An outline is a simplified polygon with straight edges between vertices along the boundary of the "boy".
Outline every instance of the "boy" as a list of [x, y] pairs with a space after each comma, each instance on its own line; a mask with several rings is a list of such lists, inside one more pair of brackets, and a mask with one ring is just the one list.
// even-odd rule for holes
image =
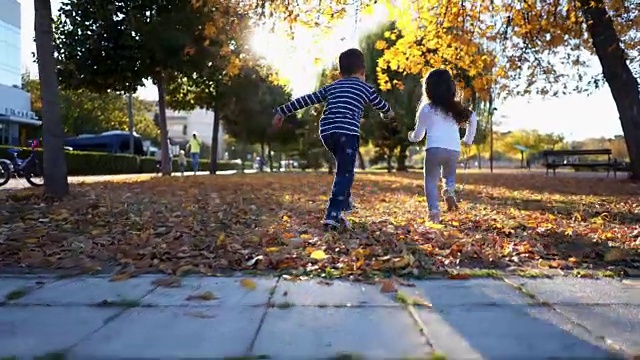
[[178, 158], [178, 162], [180, 170], [182, 176], [184, 176], [185, 168], [186, 170], [187, 161], [184, 150], [180, 150]]
[[304, 108], [324, 102], [325, 108], [319, 122], [320, 136], [324, 145], [332, 154], [336, 162], [336, 170], [331, 195], [323, 222], [323, 226], [335, 229], [341, 225], [350, 227], [344, 213], [352, 210], [351, 193], [359, 145], [360, 123], [363, 113], [364, 105], [369, 104], [384, 115], [385, 119], [394, 116], [388, 104], [380, 98], [373, 87], [365, 82], [365, 66], [364, 55], [360, 50], [352, 48], [341, 53], [339, 57], [339, 70], [341, 78], [315, 92], [298, 98], [275, 109], [276, 114], [273, 120], [274, 127], [280, 127], [285, 117]]

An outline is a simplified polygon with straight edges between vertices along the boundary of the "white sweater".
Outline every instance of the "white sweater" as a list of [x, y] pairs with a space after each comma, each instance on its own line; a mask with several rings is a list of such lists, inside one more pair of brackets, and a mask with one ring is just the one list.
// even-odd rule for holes
[[[461, 150], [459, 127], [454, 118], [429, 104], [429, 103], [421, 104], [416, 115], [416, 125], [414, 130], [408, 133], [410, 142], [419, 142], [426, 135], [426, 148], [432, 148], [436, 147], [459, 151]], [[474, 139], [477, 127], [477, 119], [475, 113], [472, 113], [468, 123], [466, 133], [463, 142], [468, 145], [472, 144]]]

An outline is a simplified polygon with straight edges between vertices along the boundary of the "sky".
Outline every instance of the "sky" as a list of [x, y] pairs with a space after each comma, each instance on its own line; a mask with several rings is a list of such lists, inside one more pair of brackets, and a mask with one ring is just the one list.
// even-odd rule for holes
[[[566, 140], [579, 140], [592, 137], [612, 137], [622, 133], [618, 112], [607, 85], [590, 95], [578, 94], [549, 99], [535, 98], [513, 98], [497, 104], [496, 120], [499, 124], [497, 131], [509, 131], [523, 129], [557, 133], [564, 135]], [[316, 64], [316, 59], [321, 59], [326, 64], [331, 64], [340, 52], [350, 47], [357, 47], [359, 36], [373, 29], [386, 18], [386, 11], [379, 9], [370, 17], [360, 19], [356, 27], [354, 16], [336, 25], [332, 35], [314, 40], [314, 33], [310, 31], [299, 31], [293, 40], [262, 32], [255, 36], [252, 44], [257, 52], [264, 56], [290, 83], [294, 95], [300, 95], [315, 89], [318, 74], [324, 64]], [[22, 7], [22, 39], [21, 50], [23, 69], [37, 75], [37, 67], [32, 56], [35, 51], [33, 24], [34, 18], [32, 0], [20, 0]], [[149, 83], [137, 93], [143, 99], [157, 100], [156, 89]], [[61, 0], [51, 0], [53, 11], [57, 12]]]

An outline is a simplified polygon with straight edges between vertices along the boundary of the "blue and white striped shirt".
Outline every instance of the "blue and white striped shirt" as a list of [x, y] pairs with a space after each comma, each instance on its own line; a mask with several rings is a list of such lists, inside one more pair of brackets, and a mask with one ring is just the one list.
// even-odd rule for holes
[[329, 133], [336, 132], [359, 135], [360, 131], [360, 121], [363, 115], [364, 107], [367, 103], [386, 116], [391, 110], [389, 106], [376, 92], [374, 87], [356, 77], [346, 77], [338, 80], [314, 92], [295, 99], [277, 108], [276, 111], [285, 116], [308, 107], [324, 102], [325, 108], [319, 122], [320, 137]]

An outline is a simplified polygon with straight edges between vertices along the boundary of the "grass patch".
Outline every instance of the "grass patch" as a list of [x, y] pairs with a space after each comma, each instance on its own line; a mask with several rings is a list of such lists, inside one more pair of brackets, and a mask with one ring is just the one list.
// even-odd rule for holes
[[66, 359], [66, 354], [63, 352], [57, 351], [59, 352], [51, 352], [40, 356], [36, 356], [32, 359], [37, 360], [62, 360]]
[[273, 307], [280, 309], [285, 309], [293, 307], [294, 305], [293, 303], [286, 301], [284, 302], [283, 302], [275, 304], [274, 305]]
[[329, 359], [334, 360], [361, 360], [365, 359], [365, 357], [359, 354], [351, 353], [340, 353], [335, 356]]
[[8, 301], [14, 301], [19, 299], [25, 296], [29, 293], [29, 290], [25, 288], [20, 288], [22, 289], [17, 289], [10, 292], [5, 296], [5, 300]]
[[435, 352], [431, 354], [431, 360], [446, 360], [447, 358], [445, 354], [437, 352]]
[[121, 299], [119, 300], [104, 300], [97, 304], [96, 303], [97, 306], [106, 307], [117, 307], [132, 308], [139, 307], [141, 306], [141, 302], [140, 300], [130, 299]]
[[528, 278], [549, 278], [551, 277], [539, 270], [533, 269], [519, 269], [516, 271], [516, 275], [521, 277]]

